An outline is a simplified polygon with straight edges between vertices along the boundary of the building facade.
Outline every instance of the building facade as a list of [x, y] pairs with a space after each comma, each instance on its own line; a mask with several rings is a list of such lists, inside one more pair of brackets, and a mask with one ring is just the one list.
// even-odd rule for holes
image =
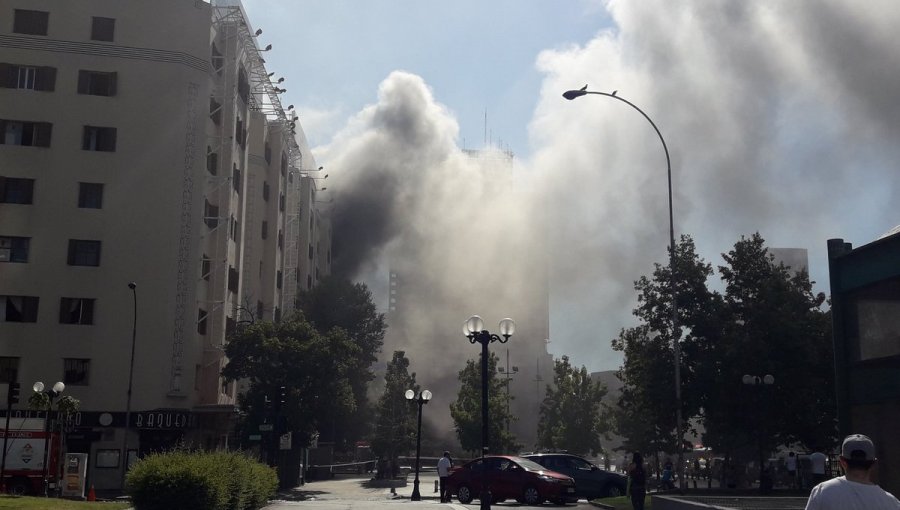
[[[330, 272], [330, 226], [314, 206], [315, 182], [303, 169], [316, 167], [292, 107], [281, 107], [281, 90], [267, 73], [258, 38], [239, 2], [83, 0], [75, 3], [46, 0], [1, 0], [0, 9], [0, 107], [0, 373], [4, 383], [19, 382], [27, 394], [34, 381], [66, 383], [64, 394], [81, 400], [81, 409], [62, 424], [67, 451], [90, 453], [89, 477], [97, 490], [121, 488], [124, 459], [184, 442], [203, 448], [228, 447], [236, 410], [236, 386], [221, 379], [227, 334], [240, 324], [257, 319], [276, 320], [294, 307], [296, 293]], [[14, 415], [33, 415], [23, 400], [10, 411]]]

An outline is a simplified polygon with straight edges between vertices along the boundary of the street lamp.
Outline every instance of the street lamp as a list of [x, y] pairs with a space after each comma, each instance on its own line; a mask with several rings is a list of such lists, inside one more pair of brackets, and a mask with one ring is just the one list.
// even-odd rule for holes
[[611, 93], [588, 91], [586, 85], [583, 89], [566, 91], [563, 95], [564, 99], [571, 100], [589, 94], [609, 97], [623, 102], [639, 112], [651, 125], [660, 139], [665, 153], [667, 168], [668, 193], [669, 237], [669, 256], [670, 288], [672, 304], [672, 315], [671, 319], [674, 362], [675, 393], [676, 407], [676, 449], [678, 456], [678, 472], [681, 489], [685, 488], [683, 456], [682, 408], [680, 362], [680, 343], [678, 325], [677, 290], [675, 274], [675, 243], [673, 209], [672, 174], [670, 157], [665, 140], [655, 123], [646, 113], [633, 103], [617, 95], [617, 90]]
[[[515, 332], [515, 322], [508, 317], [499, 322], [500, 335], [492, 334], [484, 328], [484, 321], [479, 315], [473, 315], [464, 324], [463, 332], [472, 344], [478, 342], [482, 345], [481, 360], [482, 413], [482, 458], [488, 453], [489, 445], [488, 387], [488, 345], [495, 341], [506, 343]], [[485, 478], [480, 499], [480, 508], [484, 510], [490, 510], [491, 495], [490, 490], [490, 479]]]
[[125, 479], [127, 471], [128, 455], [128, 438], [130, 423], [131, 403], [132, 399], [133, 377], [135, 353], [136, 337], [137, 309], [136, 286], [136, 282], [129, 282], [128, 287], [132, 290], [133, 298], [133, 324], [131, 344], [131, 353], [129, 369], [129, 377], [127, 391], [126, 405], [125, 424], [123, 442], [121, 482], [123, 491], [125, 487]]
[[[758, 456], [759, 464], [759, 475], [760, 491], [763, 492], [767, 490], [763, 480], [765, 472], [764, 467], [765, 460], [763, 451], [762, 438], [765, 435], [762, 429], [768, 416], [764, 416], [761, 418], [757, 418], [758, 422], [756, 427]], [[759, 387], [761, 392], [767, 387], [772, 387], [774, 384], [774, 376], [768, 373], [762, 377], [746, 374], [742, 376], [742, 383], [748, 387]]]
[[413, 501], [420, 501], [421, 497], [419, 489], [420, 451], [421, 437], [422, 413], [422, 408], [432, 397], [432, 393], [428, 390], [421, 391], [417, 397], [414, 390], [410, 389], [405, 392], [405, 399], [415, 401], [418, 407], [418, 422], [417, 431], [416, 454], [416, 461], [414, 483], [413, 491], [410, 499]]
[[45, 386], [43, 382], [39, 381], [33, 384], [33, 391], [36, 393], [42, 393], [46, 394], [48, 398], [48, 402], [45, 420], [44, 462], [43, 469], [43, 488], [45, 497], [49, 497], [49, 458], [50, 418], [54, 399], [60, 395], [65, 389], [65, 384], [62, 382], [56, 382], [52, 388], [45, 390]]

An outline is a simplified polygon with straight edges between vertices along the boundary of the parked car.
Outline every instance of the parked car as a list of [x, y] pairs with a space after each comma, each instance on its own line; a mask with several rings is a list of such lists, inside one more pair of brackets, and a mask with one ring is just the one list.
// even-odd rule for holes
[[472, 461], [452, 470], [447, 482], [450, 492], [456, 496], [462, 504], [467, 504], [480, 497], [484, 482], [488, 481], [491, 492], [491, 503], [497, 503], [511, 498], [528, 505], [538, 505], [547, 500], [559, 504], [576, 501], [576, 489], [574, 480], [570, 477], [550, 470], [528, 459], [514, 456], [486, 456]]
[[525, 456], [529, 459], [553, 471], [572, 477], [576, 485], [576, 495], [580, 498], [593, 499], [607, 497], [614, 497], [624, 495], [626, 491], [627, 477], [621, 474], [599, 468], [583, 458], [572, 454], [554, 453], [542, 453]]

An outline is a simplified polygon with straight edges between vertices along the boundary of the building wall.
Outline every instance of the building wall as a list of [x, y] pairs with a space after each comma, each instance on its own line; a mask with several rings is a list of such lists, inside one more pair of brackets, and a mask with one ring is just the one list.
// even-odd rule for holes
[[[227, 362], [223, 352], [227, 333], [244, 320], [277, 318], [287, 305], [283, 295], [288, 212], [298, 207], [291, 204], [289, 173], [309, 151], [300, 147], [269, 82], [247, 16], [239, 5], [220, 7], [192, 0], [83, 0], [75, 3], [44, 0], [0, 0], [0, 64], [55, 68], [53, 91], [0, 87], [0, 120], [53, 123], [49, 147], [0, 144], [0, 177], [34, 179], [32, 204], [0, 203], [0, 237], [30, 237], [27, 262], [0, 262], [0, 296], [36, 296], [39, 300], [36, 322], [11, 322], [0, 312], [0, 361], [19, 360], [14, 376], [26, 394], [33, 381], [67, 381], [66, 394], [81, 400], [81, 412], [67, 422], [71, 451], [121, 450], [125, 440], [126, 409], [130, 411], [128, 449], [144, 452], [184, 440], [209, 448], [226, 446], [236, 409], [236, 384], [224, 385], [219, 373]], [[49, 12], [47, 36], [12, 33], [15, 8]], [[108, 96], [79, 93], [79, 71], [116, 73], [115, 94]], [[94, 299], [91, 324], [60, 324], [61, 298]], [[99, 266], [67, 264], [69, 239], [101, 241]], [[85, 125], [115, 128], [115, 151], [83, 150]], [[121, 482], [121, 468], [98, 468], [92, 455], [90, 476], [97, 490], [118, 488]], [[101, 208], [79, 207], [79, 183], [103, 184]], [[91, 41], [93, 16], [116, 19], [113, 41]], [[65, 358], [90, 360], [86, 378], [80, 381], [63, 370]], [[129, 374], [134, 374], [130, 407], [126, 404]], [[24, 397], [12, 414], [28, 415]], [[262, 221], [267, 222], [267, 237], [262, 238]], [[134, 338], [134, 366], [129, 368]]]

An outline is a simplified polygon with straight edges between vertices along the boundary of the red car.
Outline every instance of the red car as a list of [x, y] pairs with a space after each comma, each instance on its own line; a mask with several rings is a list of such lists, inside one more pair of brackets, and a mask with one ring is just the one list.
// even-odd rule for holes
[[515, 456], [487, 456], [472, 461], [452, 471], [447, 481], [449, 491], [457, 497], [462, 504], [467, 504], [476, 498], [480, 499], [481, 492], [485, 483], [489, 483], [492, 503], [513, 499], [528, 505], [538, 505], [547, 500], [559, 504], [576, 501], [574, 480], [570, 477], [550, 470], [530, 460]]

